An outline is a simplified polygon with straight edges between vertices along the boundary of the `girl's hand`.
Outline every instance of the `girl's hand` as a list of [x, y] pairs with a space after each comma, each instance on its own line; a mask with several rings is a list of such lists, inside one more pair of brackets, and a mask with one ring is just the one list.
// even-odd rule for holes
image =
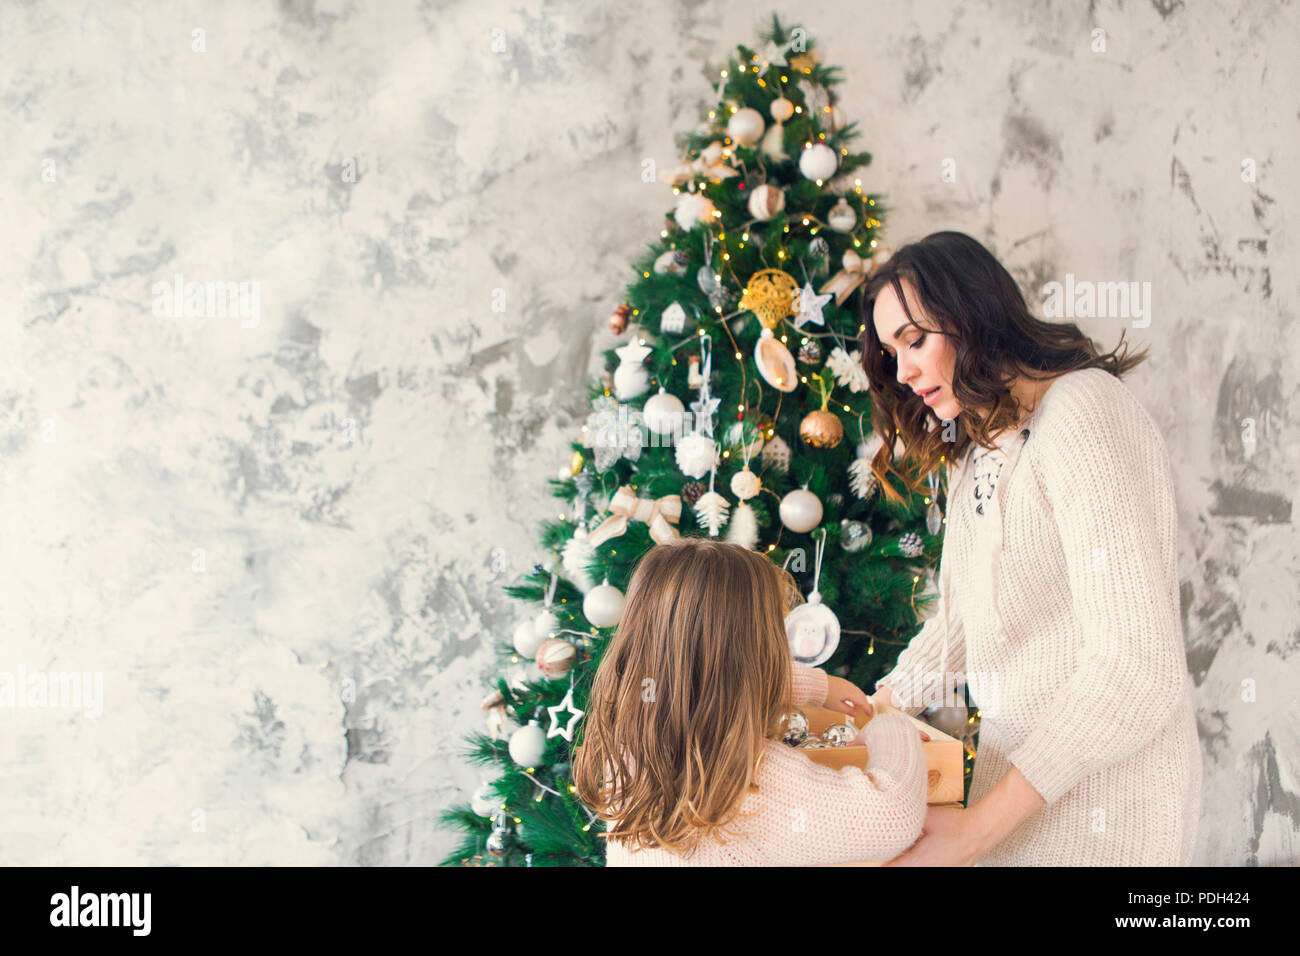
[[874, 710], [868, 698], [862, 690], [846, 679], [828, 674], [828, 688], [827, 697], [821, 706], [851, 716], [858, 720], [860, 726], [873, 717]]

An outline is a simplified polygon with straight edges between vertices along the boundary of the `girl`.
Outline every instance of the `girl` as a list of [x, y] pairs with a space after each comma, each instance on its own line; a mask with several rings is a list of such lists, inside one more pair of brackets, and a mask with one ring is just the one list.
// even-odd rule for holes
[[1147, 357], [1099, 352], [1077, 326], [1033, 318], [1011, 276], [982, 245], [962, 233], [941, 231], [898, 251], [865, 287], [861, 355], [874, 403], [873, 419], [884, 442], [871, 467], [888, 495], [896, 441], [916, 477], [948, 465], [949, 485], [937, 614], [926, 622], [872, 698], [917, 713], [930, 702], [918, 690], [965, 683], [983, 713], [967, 809], [931, 808], [921, 840], [898, 864], [1097, 865], [1189, 865], [1200, 808], [1201, 760], [1182, 635], [1177, 568], [1177, 519], [1169, 457], [1155, 422], [1119, 378]]
[[629, 584], [623, 618], [596, 674], [573, 775], [577, 796], [608, 822], [607, 865], [614, 866], [807, 865], [891, 859], [916, 841], [925, 812], [926, 768], [919, 734], [902, 714], [883, 712], [868, 721], [859, 739], [868, 746], [868, 769], [830, 770], [781, 741], [783, 716], [796, 707], [813, 704], [869, 718], [872, 712], [864, 693], [849, 682], [793, 661], [783, 626], [788, 574], [761, 555], [741, 546], [710, 539], [686, 538], [652, 548], [642, 557]]

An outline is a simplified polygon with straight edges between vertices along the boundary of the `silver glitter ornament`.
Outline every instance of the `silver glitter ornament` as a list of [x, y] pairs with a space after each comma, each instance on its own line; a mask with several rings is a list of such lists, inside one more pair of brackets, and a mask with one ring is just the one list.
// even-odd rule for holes
[[793, 747], [797, 747], [803, 744], [808, 738], [808, 725], [806, 717], [799, 709], [783, 716], [783, 722], [784, 731], [782, 739], [785, 744]]
[[858, 552], [869, 546], [873, 537], [872, 531], [867, 523], [843, 518], [841, 522], [841, 545], [847, 552]]
[[845, 746], [857, 736], [858, 731], [848, 724], [841, 723], [828, 728], [822, 735], [822, 742], [832, 746]]

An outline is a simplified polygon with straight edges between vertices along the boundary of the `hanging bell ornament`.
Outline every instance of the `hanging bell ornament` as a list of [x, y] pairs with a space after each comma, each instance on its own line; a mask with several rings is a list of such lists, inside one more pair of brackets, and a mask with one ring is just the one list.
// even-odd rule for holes
[[943, 522], [943, 516], [937, 501], [937, 477], [932, 471], [929, 476], [930, 494], [930, 503], [927, 509], [926, 522], [928, 532], [932, 535], [939, 535]]

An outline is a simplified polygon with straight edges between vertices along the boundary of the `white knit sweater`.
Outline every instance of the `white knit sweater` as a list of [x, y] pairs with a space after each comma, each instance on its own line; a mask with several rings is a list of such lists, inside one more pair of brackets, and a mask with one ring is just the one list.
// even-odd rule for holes
[[[919, 837], [926, 811], [926, 762], [919, 734], [912, 723], [899, 713], [880, 713], [868, 721], [863, 733], [869, 759], [865, 770], [855, 767], [832, 769], [816, 763], [803, 752], [774, 740], [766, 743], [756, 776], [756, 790], [744, 796], [731, 829], [739, 832], [725, 843], [715, 838], [702, 840], [688, 858], [658, 847], [631, 851], [618, 841], [607, 841], [607, 866], [794, 866], [889, 860], [903, 853]], [[824, 704], [828, 690], [828, 674], [792, 660], [794, 705]]]
[[982, 717], [969, 805], [977, 804], [1014, 764], [1047, 803], [984, 857], [980, 865], [1189, 865], [1201, 804], [1201, 758], [1181, 628], [1177, 560], [1177, 518], [1169, 457], [1154, 422], [1124, 383], [1102, 369], [1069, 372], [1053, 381], [1021, 429], [1000, 437], [997, 453], [972, 446], [950, 474], [937, 612], [920, 629], [881, 684], [889, 686], [913, 716], [925, 707], [920, 694], [938, 673], [964, 672]]

